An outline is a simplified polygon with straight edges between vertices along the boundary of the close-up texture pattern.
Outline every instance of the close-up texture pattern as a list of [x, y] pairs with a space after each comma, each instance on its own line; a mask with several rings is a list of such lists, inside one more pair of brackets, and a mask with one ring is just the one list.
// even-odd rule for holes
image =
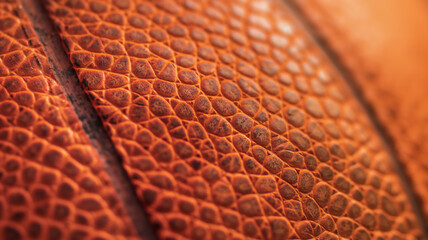
[[424, 215], [428, 220], [428, 163], [426, 159], [428, 148], [428, 129], [426, 125], [428, 117], [426, 90], [428, 86], [428, 69], [426, 65], [428, 58], [428, 29], [422, 26], [428, 21], [428, 5], [426, 1], [420, 0], [407, 2], [373, 1], [341, 1], [341, 3], [325, 0], [313, 2], [295, 1], [301, 10], [324, 40], [325, 43], [333, 48], [339, 60], [348, 70], [381, 122], [381, 126], [385, 128], [412, 183], [413, 188], [423, 204]]
[[98, 148], [91, 146], [87, 136], [93, 129], [82, 128], [82, 115], [72, 111], [86, 111], [67, 99], [61, 91], [68, 86], [57, 79], [59, 72], [54, 61], [48, 61], [52, 46], [44, 42], [43, 48], [38, 39], [42, 31], [34, 26], [35, 34], [24, 10], [32, 17], [35, 13], [50, 20], [54, 29], [49, 37], [59, 36], [72, 73], [83, 89], [102, 123], [98, 128], [104, 130], [113, 144], [141, 207], [149, 219], [150, 227], [159, 239], [424, 239], [424, 222], [416, 215], [417, 207], [391, 156], [391, 152], [367, 112], [335, 65], [283, 1], [277, 0], [87, 0], [42, 0], [44, 12], [26, 8], [17, 1], [0, 2], [0, 181], [0, 239], [152, 239], [151, 234], [143, 235], [121, 199], [120, 189], [114, 186], [115, 178], [102, 163]]
[[91, 146], [77, 118], [63, 94], [61, 89], [49, 68], [48, 63], [40, 44], [20, 5], [15, 1], [6, 3], [0, 1], [0, 180], [0, 239], [82, 239], [87, 236], [93, 239], [129, 239], [136, 236], [128, 218], [124, 213], [120, 202], [97, 158], [97, 154]]

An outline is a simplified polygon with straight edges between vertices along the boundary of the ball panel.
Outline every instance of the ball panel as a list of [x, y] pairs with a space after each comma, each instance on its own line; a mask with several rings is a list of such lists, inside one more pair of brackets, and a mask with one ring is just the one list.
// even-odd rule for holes
[[[48, 1], [49, 15], [58, 26], [61, 37], [69, 44], [68, 53], [81, 82], [85, 87], [124, 161], [124, 166], [131, 177], [138, 195], [158, 229], [159, 237], [214, 238], [235, 237], [276, 238], [306, 238], [335, 235], [345, 237], [365, 238], [379, 236], [404, 236], [410, 234], [419, 235], [419, 230], [414, 223], [404, 233], [396, 230], [396, 222], [413, 222], [414, 218], [399, 179], [390, 166], [390, 159], [367, 117], [341, 77], [280, 1], [149, 1], [97, 2], [103, 11], [96, 10], [91, 2], [80, 2], [75, 7], [66, 1]], [[124, 80], [114, 86], [107, 84], [107, 79], [115, 76]], [[89, 60], [82, 65], [72, 59], [79, 53]], [[112, 57], [110, 65], [100, 64], [94, 59], [105, 59]], [[145, 24], [131, 24], [136, 19]], [[143, 83], [144, 88], [135, 87]]]

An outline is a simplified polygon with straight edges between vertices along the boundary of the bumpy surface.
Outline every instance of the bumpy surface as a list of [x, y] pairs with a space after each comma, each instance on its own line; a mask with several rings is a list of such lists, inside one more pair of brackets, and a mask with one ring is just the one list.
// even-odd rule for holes
[[97, 159], [97, 154], [90, 144], [69, 104], [63, 94], [60, 87], [50, 71], [42, 49], [21, 7], [14, 1], [0, 2], [0, 210], [0, 239], [8, 240], [35, 239], [128, 239], [135, 235], [127, 217], [123, 215], [123, 210], [105, 172]]
[[324, 0], [315, 2], [301, 1], [296, 1], [305, 15], [324, 39], [326, 44], [334, 50], [340, 61], [352, 75], [365, 97], [372, 106], [383, 126], [391, 137], [403, 165], [412, 181], [412, 186], [423, 204], [425, 217], [428, 221], [428, 162], [425, 158], [428, 154], [428, 129], [426, 125], [428, 121], [428, 98], [426, 92], [428, 88], [428, 69], [425, 65], [428, 61], [428, 49], [425, 45], [428, 41], [428, 28], [422, 26], [428, 21], [428, 6], [425, 0], [417, 0], [408, 2], [374, 1], [344, 1], [336, 2]]
[[280, 1], [239, 1], [235, 0], [213, 1], [88, 1], [48, 0], [46, 6], [58, 29], [75, 70], [124, 160], [124, 165], [138, 194], [161, 238], [223, 239], [228, 238], [306, 239], [316, 237], [323, 239], [337, 239], [341, 237], [357, 239], [401, 239], [418, 236], [419, 231], [399, 180], [389, 165], [390, 161], [364, 113], [349, 92], [340, 77], [289, 15]]

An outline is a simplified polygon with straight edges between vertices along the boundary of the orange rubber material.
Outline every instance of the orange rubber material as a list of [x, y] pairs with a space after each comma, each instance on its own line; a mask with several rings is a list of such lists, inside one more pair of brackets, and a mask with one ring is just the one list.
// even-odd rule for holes
[[[206, 1], [179, 0], [175, 1], [115, 0], [111, 1], [45, 0], [45, 6], [63, 41], [64, 47], [81, 83], [92, 102], [123, 161], [123, 165], [150, 220], [160, 239], [343, 239], [422, 239], [421, 231], [400, 180], [391, 165], [391, 160], [368, 117], [333, 66], [295, 20], [281, 1], [218, 0]], [[54, 195], [50, 201], [59, 200]], [[63, 115], [73, 116], [72, 112]]]
[[340, 62], [352, 75], [365, 98], [373, 108], [383, 127], [389, 134], [403, 166], [411, 180], [414, 190], [418, 195], [423, 206], [425, 217], [428, 221], [428, 162], [425, 158], [428, 154], [428, 130], [426, 126], [428, 119], [428, 98], [426, 92], [428, 88], [428, 69], [426, 65], [428, 61], [428, 30], [425, 26], [428, 21], [428, 5], [426, 1], [419, 0], [413, 1], [342, 1], [336, 2], [324, 0], [314, 2], [302, 1], [296, 1], [304, 14], [321, 36], [326, 44], [334, 50]]
[[223, 239], [227, 236], [279, 239], [341, 236], [367, 240], [372, 235], [390, 235], [417, 234], [417, 229], [406, 220], [413, 217], [397, 179], [388, 164], [389, 160], [367, 120], [337, 74], [301, 32], [279, 1], [250, 2], [230, 1], [197, 2], [193, 1], [136, 1], [91, 2], [47, 1], [50, 15], [59, 28], [71, 61], [124, 160], [125, 167], [132, 179], [138, 195], [159, 231], [160, 238], [181, 237]]
[[107, 175], [97, 160], [97, 154], [89, 143], [80, 123], [63, 94], [61, 89], [51, 71], [41, 46], [21, 6], [15, 1], [0, 1], [0, 239], [5, 240], [32, 239], [92, 239], [132, 239], [135, 233], [127, 216], [123, 214], [122, 204], [118, 199]]

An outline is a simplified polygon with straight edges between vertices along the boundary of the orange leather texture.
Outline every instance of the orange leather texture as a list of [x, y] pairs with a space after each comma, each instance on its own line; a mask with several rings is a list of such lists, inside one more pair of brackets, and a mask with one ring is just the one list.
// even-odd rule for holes
[[326, 44], [335, 51], [340, 63], [344, 65], [354, 78], [365, 98], [372, 107], [382, 126], [390, 136], [400, 159], [424, 208], [424, 214], [428, 220], [428, 162], [426, 158], [428, 151], [428, 129], [426, 125], [428, 121], [428, 97], [426, 92], [428, 88], [428, 68], [426, 64], [428, 60], [428, 29], [425, 25], [428, 21], [428, 3], [422, 0], [406, 1], [372, 1], [368, 0], [358, 1], [336, 1], [322, 0], [313, 2], [296, 0], [305, 16], [324, 39]]
[[[286, 8], [280, 0], [253, 1], [231, 0], [198, 1], [100, 0], [92, 1], [70, 0], [48, 0], [43, 3], [60, 36], [75, 71], [122, 159], [124, 167], [139, 199], [160, 239], [342, 239], [422, 239], [421, 231], [400, 180], [391, 165], [391, 159], [366, 114], [340, 75]], [[0, 213], [0, 225], [3, 220], [18, 230], [22, 226]], [[10, 119], [7, 131], [13, 130], [18, 123]], [[126, 217], [120, 229], [126, 232]], [[93, 231], [89, 225], [86, 232], [92, 237]], [[0, 30], [4, 36], [11, 26]], [[73, 130], [78, 123], [66, 127]], [[71, 111], [65, 116], [74, 116]], [[50, 201], [59, 200], [53, 196]]]
[[50, 69], [42, 47], [20, 5], [16, 1], [0, 2], [0, 210], [0, 239], [8, 240], [23, 239], [113, 239], [132, 239], [135, 233], [127, 216], [123, 214], [122, 204], [118, 199], [107, 175], [97, 158], [97, 153], [91, 146], [87, 137]]

